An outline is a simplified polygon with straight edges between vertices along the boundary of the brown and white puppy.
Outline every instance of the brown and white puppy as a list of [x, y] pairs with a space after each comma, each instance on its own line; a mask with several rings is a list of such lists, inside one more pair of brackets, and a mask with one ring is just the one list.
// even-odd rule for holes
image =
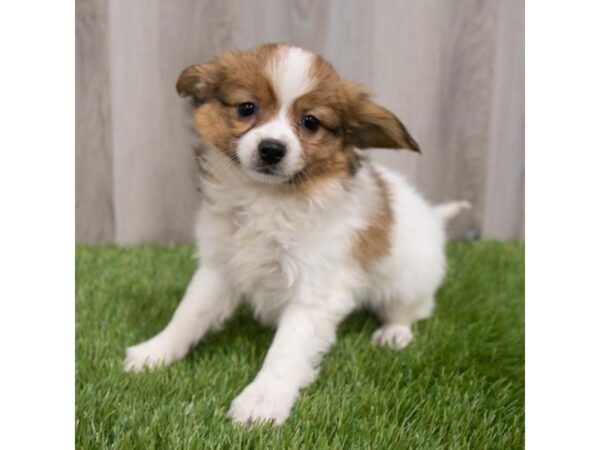
[[434, 295], [445, 274], [444, 221], [469, 205], [459, 202], [432, 207], [399, 175], [371, 162], [363, 150], [372, 147], [420, 149], [401, 122], [388, 110], [372, 102], [369, 94], [361, 85], [343, 80], [323, 58], [305, 50], [287, 45], [268, 44], [251, 51], [226, 53], [214, 61], [189, 67], [182, 73], [177, 84], [178, 93], [195, 99], [194, 124], [204, 144], [198, 154], [204, 200], [197, 225], [200, 265], [169, 325], [151, 340], [126, 349], [125, 370], [136, 371], [178, 361], [211, 329], [216, 329], [245, 300], [262, 322], [277, 326], [277, 333], [257, 376], [232, 403], [228, 416], [244, 424], [273, 420], [277, 425], [286, 420], [301, 389], [316, 379], [320, 359], [334, 343], [337, 325], [353, 310], [367, 306], [383, 321], [372, 337], [375, 344], [401, 349], [412, 341], [411, 324], [432, 314]]

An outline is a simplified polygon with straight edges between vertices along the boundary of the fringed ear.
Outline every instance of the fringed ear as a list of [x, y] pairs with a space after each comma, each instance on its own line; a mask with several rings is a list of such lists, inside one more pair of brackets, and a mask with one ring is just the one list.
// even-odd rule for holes
[[219, 71], [216, 62], [205, 63], [191, 66], [185, 69], [180, 75], [177, 82], [176, 89], [180, 96], [184, 97], [192, 95], [196, 102], [202, 102], [211, 96], [219, 80]]
[[417, 143], [408, 132], [406, 128], [400, 120], [389, 111], [381, 106], [374, 103], [369, 103], [360, 107], [357, 119], [358, 126], [353, 133], [349, 135], [351, 143], [359, 148], [371, 148], [369, 147], [382, 148], [409, 149], [420, 153], [420, 149]]
[[347, 90], [352, 99], [352, 106], [349, 113], [351, 118], [347, 134], [347, 139], [349, 143], [359, 148], [368, 148], [372, 147], [379, 148], [407, 149], [421, 153], [419, 146], [409, 133], [403, 123], [392, 113], [385, 108], [371, 101], [370, 96], [361, 86], [353, 83], [347, 83]]

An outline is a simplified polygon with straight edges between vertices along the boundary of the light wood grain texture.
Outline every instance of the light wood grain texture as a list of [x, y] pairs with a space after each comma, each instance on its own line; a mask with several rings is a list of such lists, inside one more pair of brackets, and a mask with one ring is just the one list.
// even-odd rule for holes
[[[113, 166], [94, 165], [104, 186], [87, 187], [88, 191], [110, 192], [114, 209], [114, 240], [122, 244], [148, 240], [186, 242], [193, 240], [193, 220], [201, 197], [195, 187], [195, 171], [191, 148], [194, 134], [189, 124], [189, 106], [175, 95], [174, 85], [179, 72], [188, 65], [207, 60], [230, 48], [250, 48], [265, 42], [285, 42], [308, 48], [328, 58], [343, 76], [367, 84], [379, 102], [398, 114], [423, 148], [423, 156], [401, 151], [372, 150], [375, 159], [406, 174], [433, 202], [467, 198], [475, 208], [451, 225], [450, 236], [518, 238], [523, 236], [524, 75], [524, 10], [522, 0], [393, 1], [326, 0], [180, 1], [132, 0], [108, 2], [110, 92], [104, 97], [112, 115], [112, 129], [102, 128], [107, 143], [112, 143]], [[93, 208], [78, 208], [78, 224], [92, 224], [98, 214]], [[94, 234], [83, 229], [77, 238], [94, 241]], [[91, 165], [77, 166], [77, 175], [92, 170]], [[88, 103], [86, 90], [77, 93]]]
[[525, 65], [524, 38], [524, 4], [519, 1], [505, 1], [500, 3], [498, 23], [498, 46], [495, 65], [494, 107], [492, 111], [489, 152], [490, 156], [488, 163], [484, 218], [482, 226], [483, 235], [490, 238], [503, 239], [512, 239], [524, 236], [525, 207], [524, 200], [525, 169], [524, 162], [525, 119], [524, 96], [524, 69]]
[[108, 4], [102, 1], [76, 1], [76, 8], [76, 154], [76, 240], [83, 242], [114, 242], [114, 227], [112, 177], [112, 138], [110, 100], [108, 30]]

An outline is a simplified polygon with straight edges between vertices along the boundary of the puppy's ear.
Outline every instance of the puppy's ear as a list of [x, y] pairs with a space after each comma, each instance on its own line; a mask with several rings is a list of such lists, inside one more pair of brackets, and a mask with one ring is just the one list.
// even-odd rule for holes
[[348, 88], [353, 99], [350, 114], [351, 119], [349, 128], [347, 132], [347, 139], [349, 143], [359, 148], [368, 148], [372, 147], [379, 148], [408, 149], [420, 153], [419, 146], [409, 133], [403, 123], [392, 113], [385, 108], [371, 101], [369, 93], [359, 86], [353, 83], [348, 83]]
[[186, 68], [179, 76], [176, 86], [177, 91], [181, 97], [193, 96], [194, 100], [201, 103], [211, 96], [219, 80], [219, 71], [216, 62], [209, 62], [204, 64], [194, 65]]

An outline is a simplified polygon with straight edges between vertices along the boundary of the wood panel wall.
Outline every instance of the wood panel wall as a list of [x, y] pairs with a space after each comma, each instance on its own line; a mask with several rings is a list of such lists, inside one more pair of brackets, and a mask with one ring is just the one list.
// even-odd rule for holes
[[343, 76], [368, 84], [380, 102], [399, 115], [424, 150], [421, 156], [406, 152], [373, 150], [374, 158], [406, 174], [434, 203], [450, 199], [469, 199], [475, 207], [451, 226], [451, 236], [511, 239], [524, 237], [524, 6], [522, 0], [289, 0], [121, 1], [77, 0], [76, 21], [77, 86], [76, 187], [77, 240], [81, 242], [192, 242], [193, 224], [200, 195], [196, 188], [189, 106], [176, 95], [174, 87], [179, 72], [188, 65], [210, 59], [228, 48], [250, 48], [268, 41], [291, 43], [316, 51], [331, 61]]

